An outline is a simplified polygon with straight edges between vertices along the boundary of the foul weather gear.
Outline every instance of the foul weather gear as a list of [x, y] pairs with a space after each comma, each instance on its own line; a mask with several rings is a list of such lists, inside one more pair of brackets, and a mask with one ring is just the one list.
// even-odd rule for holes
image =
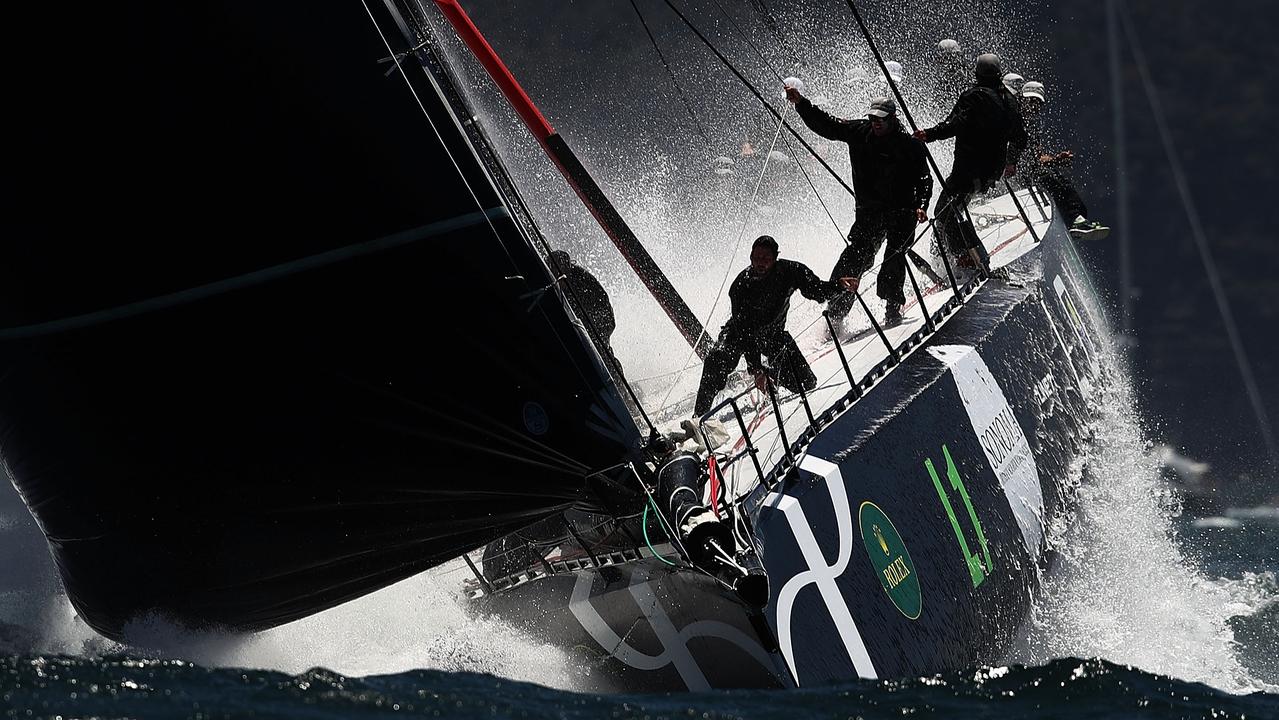
[[[848, 276], [859, 277], [871, 268], [880, 243], [887, 237], [887, 246], [877, 281], [877, 294], [889, 302], [904, 302], [903, 286], [906, 270], [906, 252], [912, 243], [917, 210], [926, 210], [932, 195], [933, 184], [923, 143], [906, 134], [895, 118], [889, 120], [898, 126], [883, 136], [874, 134], [868, 119], [844, 120], [833, 117], [801, 97], [796, 103], [797, 112], [809, 128], [826, 138], [846, 142], [849, 148], [853, 185], [856, 196], [856, 218], [848, 236], [848, 244], [833, 268], [831, 280]], [[829, 308], [833, 317], [843, 319], [852, 307], [855, 297], [850, 294], [832, 299]], [[877, 99], [870, 104], [872, 112], [885, 109], [890, 100]]]
[[976, 233], [966, 218], [966, 208], [973, 194], [990, 189], [1003, 174], [1010, 158], [1014, 161], [1026, 147], [1027, 140], [1023, 119], [1011, 93], [1002, 85], [999, 74], [988, 77], [979, 77], [978, 82], [963, 92], [945, 120], [923, 132], [929, 142], [955, 137], [955, 153], [951, 172], [944, 182], [937, 206], [937, 235], [952, 252], [958, 253], [981, 245]]
[[838, 283], [820, 280], [807, 266], [793, 260], [779, 259], [767, 273], [756, 276], [749, 267], [740, 273], [729, 288], [732, 315], [722, 329], [719, 340], [706, 357], [695, 407], [696, 415], [703, 415], [709, 410], [716, 394], [725, 386], [728, 376], [745, 354], [748, 370], [755, 372], [763, 369], [762, 356], [768, 356], [776, 373], [777, 382], [791, 391], [807, 391], [816, 386], [816, 378], [785, 327], [791, 295], [797, 290], [805, 297], [816, 302], [824, 302], [843, 293]]

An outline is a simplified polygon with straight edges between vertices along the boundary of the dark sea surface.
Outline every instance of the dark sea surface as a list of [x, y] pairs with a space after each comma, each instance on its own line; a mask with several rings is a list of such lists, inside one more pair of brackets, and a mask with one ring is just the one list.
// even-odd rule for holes
[[1124, 718], [1133, 716], [1203, 718], [1262, 718], [1279, 716], [1279, 699], [1266, 694], [1231, 695], [1201, 684], [1187, 683], [1096, 660], [1060, 659], [1040, 667], [1013, 667], [916, 679], [856, 683], [789, 691], [736, 691], [690, 694], [601, 696], [570, 693], [478, 674], [429, 671], [351, 678], [319, 669], [295, 676], [272, 672], [204, 668], [179, 661], [145, 661], [115, 656], [92, 661], [65, 657], [34, 658], [12, 657], [0, 661], [6, 717], [255, 717], [354, 718], [404, 716], [476, 718], [750, 718], [1029, 717]]

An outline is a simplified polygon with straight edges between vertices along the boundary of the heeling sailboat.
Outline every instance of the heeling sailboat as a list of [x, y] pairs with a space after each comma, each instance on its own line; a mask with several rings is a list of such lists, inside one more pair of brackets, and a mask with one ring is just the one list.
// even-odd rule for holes
[[[953, 670], [1001, 659], [1029, 611], [1040, 572], [1052, 559], [1047, 530], [1067, 520], [1074, 487], [1072, 466], [1089, 431], [1090, 403], [1104, 365], [1105, 325], [1090, 283], [1061, 222], [1037, 189], [1006, 186], [1007, 194], [988, 198], [970, 209], [995, 275], [958, 284], [951, 278], [924, 289], [909, 269], [913, 298], [902, 326], [883, 328], [862, 302], [874, 333], [820, 348], [809, 357], [820, 380], [817, 390], [797, 396], [735, 394], [708, 414], [738, 430], [708, 458], [708, 434], [692, 471], [685, 455], [658, 462], [650, 505], [641, 517], [574, 514], [514, 534], [486, 548], [472, 591], [477, 608], [518, 622], [545, 640], [582, 652], [594, 686], [625, 690], [791, 685]], [[716, 553], [699, 553], [695, 505], [731, 528], [726, 562], [768, 582], [737, 583], [715, 567]], [[482, 55], [492, 53], [454, 1], [435, 0], [469, 48]], [[666, 474], [686, 473], [682, 484], [666, 485]], [[501, 62], [480, 57], [490, 74]]]
[[[476, 582], [480, 601], [571, 647], [600, 647], [606, 683], [623, 688], [770, 685], [953, 668], [988, 657], [1007, 643], [1026, 607], [1042, 552], [1032, 529], [1059, 516], [1096, 352], [1092, 297], [1059, 223], [1032, 221], [1012, 201], [1033, 202], [1030, 192], [991, 201], [980, 212], [993, 261], [1028, 275], [1024, 285], [992, 282], [920, 291], [906, 323], [813, 360], [825, 381], [809, 398], [771, 397], [750, 412], [726, 405], [741, 431], [722, 456], [722, 502], [702, 502], [704, 455], [672, 453], [637, 423], [540, 255], [538, 230], [432, 48], [422, 4], [390, 2], [350, 8], [195, 6], [99, 22], [120, 41], [99, 56], [125, 109], [73, 134], [50, 133], [47, 117], [71, 117], [80, 97], [24, 105], [32, 142], [16, 160], [37, 189], [18, 254], [5, 260], [0, 335], [0, 448], [11, 477], [44, 530], [72, 602], [89, 625], [113, 638], [150, 611], [185, 623], [251, 630], [277, 625], [370, 592], [522, 527], [491, 546]], [[110, 247], [83, 248], [93, 267], [65, 261], [43, 165], [75, 160], [96, 188], [70, 205], [119, 237]], [[167, 33], [175, 15], [208, 35], [199, 44]], [[171, 245], [180, 227], [185, 256], [167, 252], [162, 273], [153, 258]], [[117, 179], [122, 147], [136, 174]], [[374, 58], [389, 58], [399, 72], [385, 79]], [[867, 554], [856, 555], [854, 513]]]

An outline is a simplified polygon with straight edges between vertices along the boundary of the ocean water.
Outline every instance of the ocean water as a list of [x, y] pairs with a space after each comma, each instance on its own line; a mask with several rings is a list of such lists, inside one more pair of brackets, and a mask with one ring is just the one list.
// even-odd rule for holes
[[926, 678], [856, 683], [789, 691], [744, 691], [655, 695], [582, 695], [480, 674], [423, 670], [355, 678], [319, 669], [296, 675], [277, 672], [209, 668], [180, 661], [143, 660], [111, 655], [91, 661], [75, 657], [0, 659], [4, 703], [12, 704], [6, 717], [259, 717], [360, 718], [403, 716], [474, 718], [650, 719], [667, 718], [841, 718], [962, 717], [985, 718], [1038, 717], [1102, 718], [1153, 717], [1216, 718], [1276, 718], [1279, 706], [1270, 695], [1231, 695], [1205, 685], [1175, 680], [1098, 660], [1059, 659], [1038, 667], [1002, 667]]
[[105, 642], [79, 623], [58, 591], [27, 519], [13, 513], [13, 497], [0, 504], [0, 559], [6, 560], [6, 579], [24, 574], [26, 585], [0, 584], [0, 717], [277, 717], [352, 718], [384, 716], [567, 718], [1020, 717], [1121, 718], [1132, 717], [1279, 718], [1279, 512], [1235, 510], [1220, 518], [1185, 518], [1150, 457], [1125, 378], [1112, 378], [1095, 425], [1098, 434], [1079, 464], [1080, 492], [1077, 515], [1049, 532], [1059, 558], [1043, 577], [1036, 607], [1016, 647], [996, 666], [928, 677], [856, 682], [788, 691], [725, 691], [700, 694], [598, 695], [575, 691], [581, 670], [561, 650], [535, 642], [492, 620], [471, 618], [455, 593], [463, 569], [446, 567], [308, 619], [252, 636], [189, 635], [154, 620], [132, 628], [133, 646]]

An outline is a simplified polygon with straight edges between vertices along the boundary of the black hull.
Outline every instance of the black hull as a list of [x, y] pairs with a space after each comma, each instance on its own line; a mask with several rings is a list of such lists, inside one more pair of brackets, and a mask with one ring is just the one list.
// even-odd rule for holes
[[[596, 652], [608, 654], [611, 635], [559, 617], [552, 623], [521, 608], [561, 604], [568, 584], [597, 590], [589, 601], [601, 617], [615, 617], [611, 633], [647, 638], [646, 656], [694, 657], [697, 667], [680, 671], [674, 662], [651, 670], [620, 652], [592, 665], [610, 670], [614, 690], [699, 689], [705, 672], [719, 673], [713, 687], [809, 685], [859, 678], [916, 676], [1000, 662], [1028, 614], [1040, 573], [1052, 563], [1046, 530], [1067, 521], [1075, 491], [1070, 470], [1089, 434], [1090, 398], [1103, 367], [1099, 358], [1104, 330], [1084, 271], [1060, 222], [1054, 222], [1041, 245], [1012, 264], [1013, 277], [1038, 277], [1020, 284], [993, 280], [860, 400], [813, 439], [794, 474], [772, 490], [760, 486], [747, 501], [772, 590], [762, 629], [727, 591], [694, 571], [681, 571], [647, 585], [646, 575], [588, 568], [569, 578], [549, 577], [527, 581], [481, 600], [538, 633], [571, 647], [582, 645], [584, 632]], [[754, 630], [755, 645], [721, 643], [710, 650], [683, 642], [704, 621]], [[660, 589], [662, 617], [637, 620], [634, 598]], [[778, 671], [761, 683], [754, 673], [765, 646]], [[677, 619], [665, 643], [656, 628]], [[634, 565], [658, 568], [652, 559]]]
[[769, 650], [767, 619], [753, 614], [707, 575], [673, 568], [651, 558], [546, 577], [476, 599], [475, 610], [515, 622], [536, 639], [568, 649], [581, 673], [574, 678], [575, 688], [597, 692], [648, 692], [789, 686], [781, 656]]
[[1096, 372], [1097, 330], [1086, 318], [1096, 299], [1082, 294], [1087, 278], [1070, 256], [1070, 241], [1058, 220], [1038, 249], [1009, 266], [1014, 276], [1043, 273], [1041, 280], [1021, 286], [995, 281], [968, 299], [964, 308], [810, 445], [797, 473], [774, 492], [760, 489], [752, 499], [762, 554], [773, 586], [769, 615], [798, 683], [811, 684], [857, 677], [915, 676], [999, 661], [1028, 613], [1041, 570], [1051, 561], [1045, 530], [1064, 522], [1075, 492], [1069, 469], [1088, 433], [1088, 401]]

